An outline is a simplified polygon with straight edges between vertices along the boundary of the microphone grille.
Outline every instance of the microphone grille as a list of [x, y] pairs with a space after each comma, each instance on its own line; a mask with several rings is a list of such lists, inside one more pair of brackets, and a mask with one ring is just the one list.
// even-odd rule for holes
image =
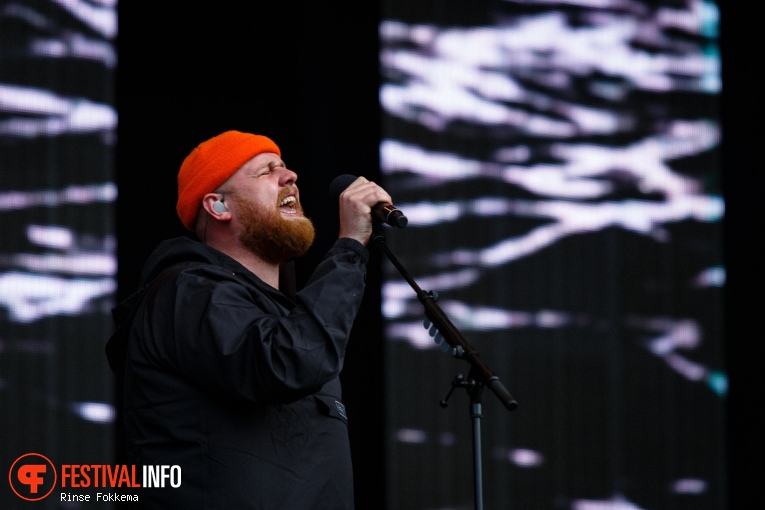
[[352, 175], [348, 174], [343, 174], [334, 178], [330, 185], [329, 190], [329, 195], [332, 200], [336, 202], [339, 198], [339, 195], [353, 182], [357, 179], [357, 176]]

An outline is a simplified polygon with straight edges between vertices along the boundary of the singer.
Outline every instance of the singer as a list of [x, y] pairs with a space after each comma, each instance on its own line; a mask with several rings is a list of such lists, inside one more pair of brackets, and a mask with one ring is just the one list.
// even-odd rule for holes
[[284, 287], [290, 261], [305, 254], [314, 241], [314, 226], [302, 211], [296, 173], [285, 166], [279, 147], [267, 136], [229, 130], [200, 143], [183, 161], [178, 174], [177, 213], [183, 225], [195, 235], [162, 241], [146, 261], [136, 293], [112, 309], [116, 327], [105, 348], [110, 367], [124, 382], [123, 408], [127, 463], [139, 465], [178, 465], [183, 477], [178, 488], [140, 489], [141, 508], [330, 510], [353, 509], [354, 498], [347, 414], [338, 377], [343, 367], [345, 350], [364, 290], [369, 241], [373, 231], [373, 207], [393, 202], [383, 188], [358, 176], [339, 193], [339, 237], [301, 290]]

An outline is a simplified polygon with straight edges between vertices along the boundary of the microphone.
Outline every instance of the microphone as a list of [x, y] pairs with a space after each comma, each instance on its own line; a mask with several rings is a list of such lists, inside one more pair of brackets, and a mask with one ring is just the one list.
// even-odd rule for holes
[[[372, 215], [375, 220], [389, 225], [393, 227], [402, 228], [406, 227], [408, 223], [408, 219], [399, 209], [392, 205], [383, 203], [377, 203], [372, 209]], [[342, 174], [333, 179], [329, 189], [330, 198], [336, 202], [339, 198], [340, 194], [353, 182], [357, 179], [357, 176], [346, 174]]]

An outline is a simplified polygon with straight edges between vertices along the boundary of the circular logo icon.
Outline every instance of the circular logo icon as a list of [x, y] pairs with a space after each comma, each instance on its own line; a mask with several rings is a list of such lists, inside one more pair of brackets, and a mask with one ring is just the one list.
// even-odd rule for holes
[[47, 497], [55, 487], [57, 479], [57, 474], [54, 464], [46, 457], [37, 453], [27, 453], [16, 459], [10, 469], [9, 474], [9, 481], [12, 489], [17, 496], [28, 501], [38, 501]]

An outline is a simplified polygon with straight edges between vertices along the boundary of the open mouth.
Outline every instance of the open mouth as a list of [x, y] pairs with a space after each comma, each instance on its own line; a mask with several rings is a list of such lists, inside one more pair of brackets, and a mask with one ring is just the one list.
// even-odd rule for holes
[[290, 215], [299, 214], [297, 199], [294, 195], [289, 195], [283, 199], [279, 204], [279, 208], [282, 213]]

